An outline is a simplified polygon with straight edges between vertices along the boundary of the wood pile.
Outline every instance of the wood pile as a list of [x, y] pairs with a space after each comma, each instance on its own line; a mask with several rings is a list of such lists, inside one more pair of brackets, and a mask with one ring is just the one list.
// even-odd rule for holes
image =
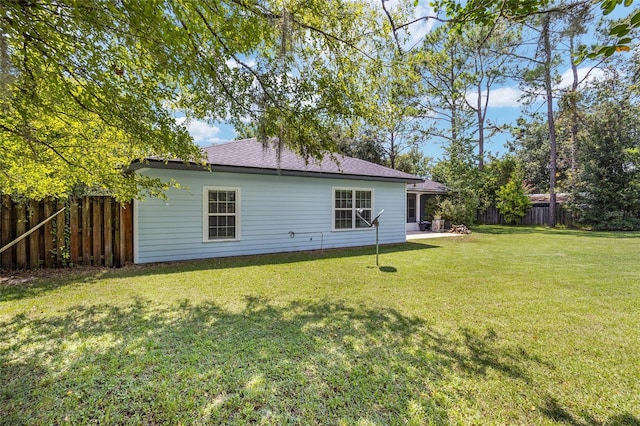
[[472, 233], [470, 229], [463, 224], [459, 225], [452, 225], [449, 231], [448, 230], [449, 233], [464, 234], [470, 234]]

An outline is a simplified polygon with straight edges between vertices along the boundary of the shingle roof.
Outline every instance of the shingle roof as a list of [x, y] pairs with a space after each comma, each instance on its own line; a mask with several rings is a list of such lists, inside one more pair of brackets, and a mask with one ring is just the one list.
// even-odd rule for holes
[[296, 153], [282, 146], [278, 156], [278, 149], [272, 145], [265, 145], [252, 138], [214, 145], [204, 148], [209, 163], [214, 170], [220, 167], [229, 168], [250, 169], [254, 172], [270, 172], [276, 171], [283, 174], [326, 175], [345, 177], [363, 177], [376, 180], [387, 180], [407, 182], [422, 182], [419, 177], [363, 160], [336, 154], [326, 154], [320, 161], [311, 158], [307, 161]]
[[443, 194], [449, 192], [449, 189], [443, 184], [439, 182], [428, 180], [424, 180], [423, 182], [415, 183], [411, 183], [407, 185], [407, 190], [418, 192], [437, 194], [435, 193], [441, 193]]

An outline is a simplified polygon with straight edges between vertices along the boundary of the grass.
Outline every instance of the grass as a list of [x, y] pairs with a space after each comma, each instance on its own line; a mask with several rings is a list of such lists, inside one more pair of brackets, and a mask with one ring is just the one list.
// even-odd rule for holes
[[16, 285], [0, 284], [0, 424], [468, 424], [640, 425], [640, 233], [602, 233], [536, 228], [481, 227], [471, 236], [415, 242], [381, 248], [381, 268], [375, 268], [373, 248], [276, 255], [71, 272]]

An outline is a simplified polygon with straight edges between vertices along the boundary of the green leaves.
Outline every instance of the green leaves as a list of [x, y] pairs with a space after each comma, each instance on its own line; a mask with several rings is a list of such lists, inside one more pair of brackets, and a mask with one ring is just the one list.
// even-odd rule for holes
[[500, 187], [496, 193], [496, 206], [505, 219], [506, 223], [511, 224], [517, 224], [520, 219], [525, 216], [531, 205], [523, 185], [523, 177], [521, 171], [515, 171], [508, 182], [504, 186]]
[[[586, 58], [593, 59], [600, 57], [609, 57], [618, 52], [627, 52], [631, 50], [630, 45], [633, 40], [632, 37], [626, 37], [640, 26], [640, 11], [634, 13], [608, 30], [608, 35], [614, 39], [611, 44], [593, 49], [589, 51], [586, 48], [581, 50], [577, 58], [580, 63]], [[610, 14], [615, 8], [623, 3], [623, 0], [606, 0], [601, 2], [601, 9], [604, 15]], [[624, 7], [632, 6], [633, 1], [629, 0], [624, 0]]]
[[120, 197], [143, 194], [146, 184], [123, 173], [131, 161], [151, 156], [200, 163], [203, 156], [183, 125], [175, 123], [176, 114], [212, 121], [257, 122], [263, 137], [277, 137], [311, 157], [333, 146], [327, 131], [336, 121], [358, 109], [359, 87], [352, 83], [362, 61], [363, 21], [369, 12], [361, 3], [352, 1], [290, 0], [285, 6], [278, 0], [268, 0], [260, 3], [229, 0], [131, 0], [123, 3], [106, 0], [60, 0], [54, 5], [29, 2], [3, 2], [0, 29], [2, 36], [0, 102], [0, 148], [10, 154], [1, 159], [0, 187], [5, 191], [39, 198], [45, 195], [61, 195], [78, 184], [95, 185]]
[[617, 25], [611, 29], [610, 28], [609, 35], [615, 36], [622, 37], [628, 34], [631, 30], [631, 29], [629, 25], [625, 23], [626, 24], [621, 24]]

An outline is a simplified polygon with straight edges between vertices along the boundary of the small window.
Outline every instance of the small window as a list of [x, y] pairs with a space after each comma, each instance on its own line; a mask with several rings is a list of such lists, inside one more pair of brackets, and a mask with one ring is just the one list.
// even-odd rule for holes
[[239, 189], [235, 188], [222, 188], [204, 187], [203, 193], [204, 201], [204, 212], [203, 241], [226, 241], [239, 239]]
[[333, 222], [334, 230], [342, 230], [364, 228], [368, 228], [368, 226], [364, 221], [360, 219], [356, 213], [359, 209], [361, 215], [365, 220], [370, 221], [372, 217], [373, 201], [373, 191], [361, 189], [334, 189]]

